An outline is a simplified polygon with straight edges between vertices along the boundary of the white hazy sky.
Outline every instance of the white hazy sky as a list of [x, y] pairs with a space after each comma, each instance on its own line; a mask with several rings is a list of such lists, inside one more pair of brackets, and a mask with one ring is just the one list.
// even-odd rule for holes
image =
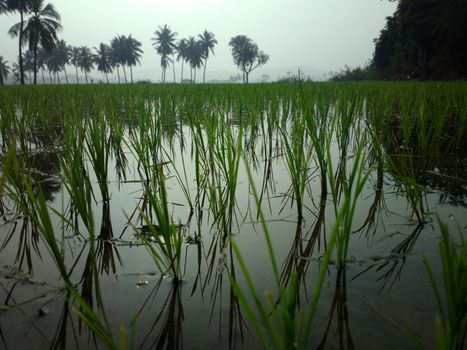
[[[63, 28], [58, 37], [73, 45], [98, 46], [100, 42], [108, 43], [116, 34], [131, 35], [142, 42], [144, 53], [140, 67], [135, 68], [135, 76], [139, 78], [145, 77], [156, 80], [160, 77], [159, 57], [155, 53], [150, 40], [158, 26], [167, 24], [178, 33], [178, 38], [201, 34], [206, 29], [214, 33], [219, 43], [215, 49], [215, 54], [208, 62], [207, 79], [217, 77], [221, 71], [227, 75], [236, 71], [228, 44], [231, 37], [242, 33], [256, 41], [260, 48], [271, 56], [267, 66], [272, 69], [295, 66], [310, 67], [326, 72], [337, 71], [345, 65], [354, 66], [365, 64], [371, 57], [374, 48], [373, 40], [385, 24], [385, 18], [394, 12], [396, 4], [385, 0], [49, 0], [53, 3], [60, 14]], [[7, 35], [8, 28], [19, 20], [19, 13], [0, 16], [0, 55], [12, 63], [17, 57], [17, 38], [13, 39]]]

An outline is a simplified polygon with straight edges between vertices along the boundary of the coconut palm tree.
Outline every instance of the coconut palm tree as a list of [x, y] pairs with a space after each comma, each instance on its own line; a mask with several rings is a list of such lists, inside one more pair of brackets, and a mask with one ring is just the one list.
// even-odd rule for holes
[[70, 46], [68, 46], [64, 40], [60, 40], [57, 44], [55, 49], [53, 53], [54, 61], [55, 59], [60, 71], [63, 70], [65, 74], [66, 83], [68, 84], [69, 83], [66, 69], [66, 65], [70, 63]]
[[16, 11], [20, 13], [20, 25], [16, 34], [8, 32], [13, 37], [18, 36], [19, 38], [18, 44], [19, 48], [19, 63], [18, 70], [19, 80], [20, 84], [25, 84], [24, 74], [23, 59], [22, 49], [23, 41], [24, 18], [24, 14], [27, 13], [27, 9], [26, 5], [28, 0], [6, 0], [6, 4], [8, 8], [8, 11], [12, 12], [16, 12]]
[[177, 56], [176, 57], [177, 62], [181, 60], [181, 78], [180, 82], [183, 83], [183, 71], [184, 61], [188, 61], [188, 47], [187, 40], [183, 38], [184, 39], [179, 40], [179, 41], [176, 47]]
[[187, 45], [188, 61], [190, 65], [190, 78], [192, 83], [196, 81], [196, 69], [199, 69], [201, 67], [203, 59], [203, 52], [201, 42], [196, 40], [193, 36], [188, 38]]
[[133, 77], [132, 66], [135, 66], [137, 63], [140, 64], [140, 59], [142, 55], [143, 51], [141, 48], [141, 42], [140, 42], [134, 38], [130, 34], [128, 38], [126, 38], [125, 49], [124, 54], [126, 63], [130, 68], [131, 79], [131, 83], [133, 83]]
[[203, 83], [205, 83], [205, 76], [206, 70], [207, 60], [209, 57], [210, 51], [214, 56], [214, 46], [218, 43], [213, 33], [206, 30], [203, 32], [204, 33], [199, 35], [200, 43], [202, 51], [202, 55], [204, 59]]
[[10, 68], [7, 63], [9, 62], [5, 60], [4, 59], [1, 55], [0, 57], [0, 85], [4, 85], [4, 81], [8, 78], [8, 76], [10, 73]]
[[[61, 29], [60, 16], [53, 5], [51, 4], [44, 5], [44, 0], [28, 0], [26, 7], [28, 11], [31, 15], [27, 21], [23, 33], [23, 44], [27, 42], [29, 43], [29, 49], [33, 54], [34, 60], [33, 62], [34, 84], [37, 84], [37, 56], [39, 44], [46, 50], [50, 51], [56, 46], [57, 38], [57, 31]], [[19, 35], [23, 23], [21, 21], [10, 28], [9, 33], [14, 36]]]
[[79, 46], [79, 59], [78, 64], [82, 72], [83, 71], [85, 75], [86, 84], [88, 84], [88, 79], [87, 75], [94, 67], [94, 60], [95, 62], [94, 56], [89, 48], [85, 46], [81, 46], [80, 48]]
[[0, 14], [9, 12], [9, 8], [8, 5], [7, 0], [0, 0]]
[[161, 55], [162, 78], [162, 82], [165, 83], [166, 79], [166, 70], [169, 65], [172, 61], [169, 56], [173, 54], [176, 47], [175, 40], [177, 33], [172, 31], [166, 23], [163, 27], [160, 26], [158, 30], [156, 30], [152, 39], [153, 45], [156, 50], [157, 54]]
[[126, 62], [125, 53], [125, 49], [127, 38], [123, 35], [118, 35], [111, 40], [112, 58], [112, 63], [116, 66], [119, 83], [120, 83], [119, 67], [122, 66], [123, 74], [124, 72], [125, 83], [127, 83], [126, 73], [125, 66]]
[[78, 71], [79, 64], [80, 60], [80, 48], [78, 47], [71, 47], [70, 52], [70, 61], [75, 67], [75, 69], [77, 84], [79, 84]]
[[112, 73], [113, 70], [112, 65], [112, 56], [111, 58], [112, 51], [110, 46], [106, 44], [102, 43], [101, 43], [99, 47], [100, 48], [93, 47], [96, 51], [95, 60], [96, 65], [97, 63], [97, 70], [105, 74], [106, 78], [107, 84], [109, 83], [108, 74], [108, 73]]

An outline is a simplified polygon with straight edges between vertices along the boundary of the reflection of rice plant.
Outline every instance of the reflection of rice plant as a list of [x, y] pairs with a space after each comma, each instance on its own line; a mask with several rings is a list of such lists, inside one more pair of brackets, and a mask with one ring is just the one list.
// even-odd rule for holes
[[442, 235], [442, 239], [439, 245], [443, 274], [444, 303], [440, 292], [440, 288], [437, 283], [433, 272], [427, 260], [424, 261], [429, 277], [435, 293], [438, 306], [439, 314], [436, 320], [436, 330], [437, 348], [445, 350], [450, 349], [464, 349], [465, 341], [467, 333], [467, 243], [464, 238], [461, 230], [460, 233], [460, 242], [458, 246], [452, 239], [449, 234], [447, 225], [439, 221]]

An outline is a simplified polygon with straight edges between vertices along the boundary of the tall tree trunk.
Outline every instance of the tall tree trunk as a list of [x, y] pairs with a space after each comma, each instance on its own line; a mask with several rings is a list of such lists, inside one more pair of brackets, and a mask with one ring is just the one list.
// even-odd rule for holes
[[4, 73], [0, 72], [0, 85], [2, 85], [3, 87], [4, 83], [3, 74]]
[[44, 72], [44, 68], [41, 68], [42, 83], [45, 84]]
[[122, 68], [124, 74], [125, 84], [127, 84], [127, 78], [126, 73], [125, 66], [123, 63]]
[[206, 70], [207, 60], [206, 58], [204, 64], [203, 79], [203, 85], [205, 82], [205, 76]]
[[54, 83], [53, 82], [51, 71], [49, 69], [49, 74], [50, 84]]
[[87, 85], [88, 83], [88, 79], [86, 70], [84, 70], [85, 75], [85, 79]]
[[130, 68], [131, 82], [133, 85], [133, 78], [132, 65], [129, 65]]
[[21, 85], [25, 85], [24, 72], [23, 60], [22, 51], [22, 44], [23, 36], [24, 22], [23, 24], [24, 19], [23, 8], [23, 4], [24, 0], [20, 0], [19, 4], [20, 8], [20, 22], [19, 43], [19, 59], [20, 77], [20, 81]]
[[34, 76], [33, 74], [33, 82], [35, 86], [37, 83], [37, 60], [38, 46], [37, 37], [33, 48], [33, 69]]
[[174, 62], [172, 62], [173, 68], [173, 73], [174, 83], [176, 83], [175, 67], [175, 66]]
[[58, 84], [62, 83], [60, 81], [59, 72], [58, 71], [56, 72], [57, 80]]
[[116, 65], [117, 71], [118, 83], [120, 84], [121, 83], [120, 79], [119, 68], [119, 64]]
[[107, 84], [109, 84], [108, 73], [107, 72], [105, 73]]
[[66, 67], [64, 65], [63, 67], [65, 75], [67, 85], [69, 83], [67, 75]]
[[75, 66], [76, 72], [76, 76], [77, 84], [79, 84], [78, 73], [78, 66], [77, 65]]
[[183, 72], [184, 60], [182, 57], [181, 72], [181, 81], [179, 82], [183, 83]]

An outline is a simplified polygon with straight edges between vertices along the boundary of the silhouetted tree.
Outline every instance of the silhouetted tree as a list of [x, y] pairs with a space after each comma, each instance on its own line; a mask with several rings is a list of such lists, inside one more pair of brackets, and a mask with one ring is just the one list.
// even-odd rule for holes
[[177, 33], [172, 31], [169, 26], [166, 24], [155, 31], [154, 36], [151, 40], [156, 51], [161, 57], [162, 76], [161, 77], [162, 82], [165, 83], [166, 79], [166, 70], [169, 65], [172, 61], [169, 56], [173, 55], [174, 51], [176, 47], [175, 41]]
[[196, 82], [196, 69], [199, 69], [201, 67], [203, 59], [203, 49], [200, 41], [196, 40], [194, 37], [190, 36], [187, 42], [187, 47], [188, 61], [190, 65], [190, 79], [191, 83]]
[[467, 40], [465, 22], [467, 15], [467, 1], [463, 0], [442, 1], [424, 0], [400, 0], [393, 16], [387, 17], [385, 26], [381, 31], [379, 36], [375, 41], [375, 47], [372, 65], [378, 78], [392, 79], [409, 78], [425, 79], [430, 78], [461, 78], [467, 76]]
[[82, 72], [83, 71], [85, 75], [86, 84], [88, 84], [88, 79], [87, 75], [94, 67], [94, 60], [95, 62], [94, 56], [89, 48], [85, 46], [80, 46], [79, 49], [78, 64]]
[[76, 77], [77, 84], [79, 84], [78, 69], [78, 68], [80, 65], [80, 48], [78, 47], [71, 47], [70, 54], [70, 61], [73, 66], [74, 64]]
[[[28, 0], [26, 3], [26, 9], [31, 15], [28, 19], [22, 33], [22, 44], [29, 43], [29, 49], [33, 54], [33, 72], [34, 84], [37, 84], [37, 58], [39, 43], [46, 51], [50, 51], [55, 47], [57, 40], [57, 30], [61, 29], [60, 16], [51, 3], [44, 5], [44, 0]], [[9, 31], [10, 34], [15, 36], [19, 35], [23, 25], [22, 21], [11, 27]]]
[[179, 61], [181, 60], [181, 77], [180, 82], [183, 83], [183, 72], [184, 62], [189, 60], [188, 59], [189, 55], [188, 51], [188, 47], [187, 40], [183, 38], [184, 39], [179, 40], [178, 44], [176, 46], [176, 54], [177, 52], [176, 60]]
[[109, 83], [108, 74], [108, 73], [112, 73], [113, 69], [112, 68], [112, 51], [109, 45], [107, 45], [103, 43], [101, 43], [99, 47], [99, 48], [94, 47], [95, 51], [96, 49], [95, 61], [97, 65], [97, 70], [105, 74], [106, 78], [107, 84]]
[[19, 80], [21, 84], [25, 84], [22, 49], [23, 41], [24, 17], [24, 15], [27, 11], [26, 4], [28, 0], [6, 0], [6, 4], [10, 12], [16, 12], [16, 11], [20, 13], [20, 25], [18, 29], [15, 33], [9, 31], [9, 34], [13, 37], [18, 36], [19, 42], [18, 40], [19, 52]]
[[133, 75], [132, 66], [135, 66], [137, 63], [140, 64], [140, 59], [142, 55], [143, 51], [141, 48], [141, 43], [130, 35], [129, 36], [126, 40], [124, 47], [124, 55], [126, 64], [130, 67], [131, 81], [132, 84], [133, 82]]
[[206, 30], [202, 33], [204, 34], [199, 35], [201, 48], [202, 48], [202, 55], [204, 59], [203, 84], [204, 82], [205, 84], [205, 77], [207, 61], [208, 60], [210, 51], [213, 55], [214, 53], [214, 46], [218, 43], [213, 33]]
[[268, 62], [269, 56], [262, 51], [259, 50], [258, 45], [245, 35], [239, 35], [234, 37], [230, 39], [229, 45], [232, 50], [232, 54], [234, 61], [235, 65], [243, 72], [243, 81], [247, 84], [249, 80], [249, 76], [250, 72]]
[[7, 65], [8, 61], [4, 60], [4, 59], [1, 55], [0, 58], [0, 85], [4, 85], [4, 81], [8, 78], [8, 76], [10, 73], [10, 67]]
[[52, 53], [53, 58], [56, 63], [56, 64], [59, 69], [57, 73], [57, 74], [63, 70], [65, 74], [66, 83], [68, 84], [69, 83], [66, 69], [66, 65], [70, 63], [70, 48], [66, 43], [64, 40], [59, 40], [61, 41], [58, 41], [55, 48]]

